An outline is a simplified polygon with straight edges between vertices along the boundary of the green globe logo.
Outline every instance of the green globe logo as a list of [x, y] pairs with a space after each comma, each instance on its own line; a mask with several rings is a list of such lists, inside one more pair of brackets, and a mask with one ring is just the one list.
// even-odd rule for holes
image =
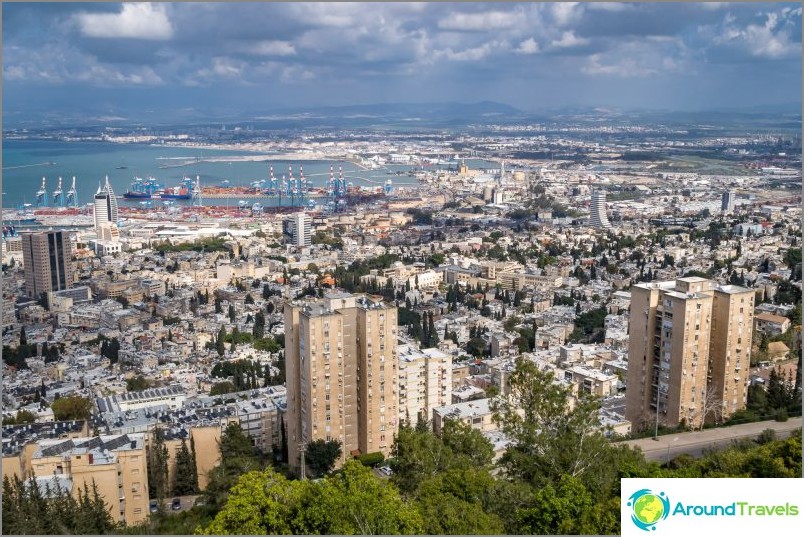
[[658, 494], [654, 493], [648, 489], [641, 489], [635, 493], [630, 497], [627, 505], [632, 508], [631, 518], [633, 523], [642, 530], [647, 531], [655, 530], [656, 523], [668, 517], [670, 506], [669, 500], [663, 491]]

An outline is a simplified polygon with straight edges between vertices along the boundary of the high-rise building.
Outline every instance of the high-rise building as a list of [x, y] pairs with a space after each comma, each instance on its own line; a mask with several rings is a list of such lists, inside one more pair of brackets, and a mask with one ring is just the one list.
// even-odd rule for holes
[[354, 454], [380, 452], [388, 456], [398, 427], [397, 356], [397, 309], [374, 297], [332, 291], [322, 298], [290, 303], [285, 306], [285, 320], [287, 399], [286, 421], [289, 462], [294, 469], [300, 469], [302, 451], [309, 442], [320, 439], [341, 441], [342, 454], [339, 465]]
[[296, 247], [303, 247], [311, 245], [312, 227], [312, 220], [310, 216], [305, 213], [301, 212], [292, 215], [284, 221], [284, 233], [287, 237], [288, 243]]
[[603, 229], [611, 227], [606, 214], [606, 195], [605, 191], [599, 190], [593, 190], [591, 195], [590, 212], [590, 226], [599, 229]]
[[658, 423], [670, 427], [683, 423], [691, 427], [699, 427], [703, 423], [724, 420], [746, 404], [749, 359], [751, 343], [754, 294], [753, 290], [731, 285], [721, 286], [704, 278], [688, 277], [670, 281], [637, 284], [632, 289], [629, 329], [629, 345], [626, 399], [626, 417], [637, 431]]
[[425, 422], [431, 419], [435, 408], [452, 404], [452, 360], [450, 356], [434, 348], [420, 350], [414, 346], [399, 346], [399, 419], [415, 425], [421, 417]]
[[118, 205], [116, 197], [109, 182], [108, 175], [103, 186], [99, 186], [97, 193], [94, 196], [94, 222], [96, 231], [100, 229], [101, 224], [108, 222], [116, 224], [118, 220]]
[[735, 206], [736, 198], [736, 193], [733, 191], [726, 191], [722, 193], [721, 210], [724, 213], [729, 213], [733, 212]]
[[27, 233], [22, 235], [23, 256], [26, 294], [31, 298], [37, 299], [49, 292], [62, 290], [70, 288], [73, 282], [72, 251], [71, 241], [68, 233], [64, 231], [51, 231], [49, 232]]
[[29, 459], [21, 463], [25, 479], [34, 477], [53, 486], [53, 479], [57, 480], [78, 499], [86, 486], [91, 496], [93, 484], [96, 487], [114, 521], [130, 525], [146, 521], [149, 515], [149, 497], [147, 463], [144, 434], [126, 434], [66, 439], [47, 439], [31, 445], [32, 451]]

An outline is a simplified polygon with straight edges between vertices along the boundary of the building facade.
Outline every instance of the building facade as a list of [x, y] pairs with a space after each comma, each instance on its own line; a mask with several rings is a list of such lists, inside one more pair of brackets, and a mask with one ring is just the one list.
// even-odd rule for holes
[[72, 286], [73, 278], [72, 251], [71, 242], [67, 232], [63, 231], [51, 231], [38, 233], [27, 233], [22, 235], [25, 286], [26, 294], [31, 298], [37, 299], [49, 292], [68, 289]]
[[606, 195], [605, 191], [599, 190], [593, 190], [591, 195], [590, 210], [590, 226], [599, 229], [603, 229], [611, 227], [606, 214]]
[[628, 368], [626, 398], [626, 417], [637, 431], [658, 424], [672, 427], [682, 423], [694, 428], [699, 427], [706, 421], [721, 421], [746, 405], [754, 294], [752, 290], [734, 286], [719, 286], [714, 282], [696, 276], [669, 281], [638, 284], [633, 287], [630, 312]]
[[388, 455], [398, 426], [397, 353], [397, 310], [376, 298], [339, 292], [326, 293], [324, 298], [290, 303], [285, 306], [285, 319], [287, 398], [286, 423], [290, 466], [299, 470], [301, 463], [300, 455], [307, 443], [319, 439], [340, 441], [342, 452], [341, 463], [354, 454], [380, 452]]
[[94, 218], [95, 230], [100, 233], [101, 228], [103, 224], [110, 223], [116, 224], [119, 216], [117, 199], [110, 184], [107, 175], [104, 186], [99, 186], [98, 190], [94, 196]]
[[304, 212], [291, 215], [288, 219], [284, 221], [284, 233], [287, 238], [289, 244], [295, 247], [305, 247], [311, 245], [312, 231], [312, 218]]

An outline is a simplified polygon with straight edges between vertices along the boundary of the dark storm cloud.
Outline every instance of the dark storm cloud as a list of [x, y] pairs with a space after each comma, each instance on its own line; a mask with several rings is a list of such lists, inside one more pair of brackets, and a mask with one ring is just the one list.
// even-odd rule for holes
[[737, 106], [761, 96], [770, 102], [801, 101], [801, 4], [562, 3], [371, 3], [174, 3], [163, 4], [19, 3], [3, 5], [4, 106], [24, 107], [33, 100], [26, 95], [64, 94], [68, 86], [77, 103], [96, 101], [95, 94], [113, 104], [116, 88], [141, 89], [148, 106], [197, 98], [199, 106], [224, 106], [236, 96], [240, 106], [264, 105], [267, 88], [272, 105], [313, 105], [388, 100], [436, 101], [496, 99], [525, 108], [574, 104], [693, 108], [713, 103]]

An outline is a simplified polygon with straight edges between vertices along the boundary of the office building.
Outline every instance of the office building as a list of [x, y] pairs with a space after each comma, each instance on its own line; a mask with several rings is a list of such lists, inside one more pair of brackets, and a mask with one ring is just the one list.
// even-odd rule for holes
[[725, 213], [729, 213], [733, 212], [735, 206], [736, 198], [736, 193], [733, 191], [726, 191], [722, 193], [721, 208], [721, 212]]
[[606, 195], [605, 191], [599, 190], [593, 190], [591, 195], [590, 212], [590, 226], [595, 228], [602, 229], [610, 228], [611, 226], [608, 220], [606, 212]]
[[99, 232], [102, 224], [109, 222], [116, 224], [118, 220], [118, 205], [116, 197], [109, 182], [108, 175], [103, 186], [99, 186], [98, 190], [94, 196], [94, 220], [95, 230]]
[[656, 423], [671, 427], [684, 423], [691, 428], [700, 427], [704, 421], [722, 421], [738, 410], [745, 407], [751, 339], [754, 294], [752, 290], [730, 285], [722, 286], [704, 278], [688, 277], [670, 281], [637, 284], [632, 289], [629, 330], [629, 345], [626, 399], [626, 417], [636, 430], [655, 427]]
[[22, 235], [23, 256], [25, 280], [25, 288], [27, 296], [33, 299], [38, 299], [49, 292], [64, 290], [70, 288], [73, 282], [72, 251], [71, 241], [67, 232], [63, 231], [51, 231], [49, 232], [27, 233]]
[[294, 214], [284, 221], [284, 232], [288, 244], [297, 247], [311, 246], [312, 226], [312, 220], [310, 216], [302, 212]]
[[290, 303], [285, 306], [285, 317], [287, 409], [286, 422], [290, 466], [300, 469], [300, 455], [307, 443], [319, 439], [340, 441], [342, 452], [340, 464], [353, 455], [380, 452], [388, 456], [398, 427], [397, 358], [397, 309], [374, 297], [332, 291], [322, 298]]

